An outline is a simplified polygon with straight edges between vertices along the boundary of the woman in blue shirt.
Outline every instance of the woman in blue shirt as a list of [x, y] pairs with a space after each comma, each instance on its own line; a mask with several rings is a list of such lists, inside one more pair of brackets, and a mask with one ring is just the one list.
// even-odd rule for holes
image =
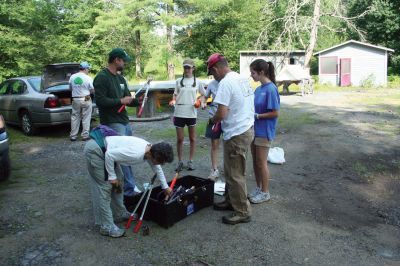
[[254, 103], [255, 107], [254, 139], [251, 145], [251, 148], [253, 160], [253, 167], [256, 180], [257, 186], [249, 195], [249, 199], [251, 203], [259, 203], [267, 201], [270, 199], [269, 188], [269, 180], [270, 176], [267, 164], [267, 158], [270, 146], [275, 136], [275, 128], [277, 123], [277, 119], [280, 107], [280, 99], [278, 90], [275, 84], [275, 69], [272, 63], [261, 59], [257, 59], [250, 64], [250, 68], [251, 76], [255, 82], [261, 81], [261, 85], [255, 91]]

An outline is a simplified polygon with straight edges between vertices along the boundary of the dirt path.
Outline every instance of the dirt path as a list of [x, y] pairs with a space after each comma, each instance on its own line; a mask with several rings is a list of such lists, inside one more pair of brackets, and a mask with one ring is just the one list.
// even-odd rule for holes
[[[278, 135], [274, 145], [284, 148], [287, 163], [283, 165], [270, 165], [272, 177], [270, 191], [273, 198], [269, 203], [253, 206], [253, 219], [251, 223], [228, 227], [220, 222], [224, 213], [207, 208], [185, 219], [166, 230], [151, 222], [146, 222], [150, 227], [150, 236], [135, 235], [131, 230], [123, 239], [110, 239], [99, 235], [92, 224], [91, 206], [84, 159], [82, 153], [84, 142], [72, 143], [66, 138], [48, 142], [38, 142], [33, 138], [31, 143], [18, 144], [12, 147], [15, 156], [13, 173], [10, 181], [0, 184], [1, 213], [0, 222], [0, 265], [400, 265], [400, 178], [399, 115], [391, 109], [393, 105], [381, 104], [368, 106], [357, 100], [366, 95], [359, 92], [343, 93], [321, 93], [306, 97], [292, 96], [282, 96], [281, 120]], [[174, 144], [174, 130], [169, 119], [155, 123], [134, 123], [135, 134], [151, 141], [167, 140]], [[210, 165], [208, 141], [200, 137], [196, 157], [197, 169], [191, 174], [206, 177]], [[150, 169], [135, 169], [136, 175], [142, 182]], [[253, 188], [255, 184], [249, 159], [248, 187]], [[168, 176], [172, 177], [174, 165], [163, 167]], [[208, 114], [204, 111], [199, 116], [204, 120]]]

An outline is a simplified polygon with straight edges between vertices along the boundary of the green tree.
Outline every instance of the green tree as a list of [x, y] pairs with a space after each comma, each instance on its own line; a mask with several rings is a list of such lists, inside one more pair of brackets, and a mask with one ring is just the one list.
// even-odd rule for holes
[[[390, 72], [393, 73], [400, 74], [400, 56], [397, 51], [400, 51], [400, 1], [396, 0], [353, 0], [350, 5], [349, 12], [350, 16], [362, 12], [367, 6], [371, 6], [371, 12], [356, 21], [357, 26], [366, 33], [366, 38], [368, 42], [377, 45], [381, 45], [395, 50], [395, 54], [391, 56]], [[353, 35], [353, 39], [358, 37]]]
[[[210, 54], [216, 52], [224, 54], [228, 59], [233, 70], [239, 70], [239, 50], [247, 50], [253, 48], [258, 35], [264, 22], [256, 15], [260, 13], [262, 6], [260, 1], [252, 0], [247, 1], [227, 1], [206, 7], [198, 10], [198, 19], [177, 31], [177, 38], [176, 49], [186, 56], [194, 58], [198, 58], [205, 62]], [[206, 72], [206, 65], [204, 64], [199, 67], [204, 72]]]

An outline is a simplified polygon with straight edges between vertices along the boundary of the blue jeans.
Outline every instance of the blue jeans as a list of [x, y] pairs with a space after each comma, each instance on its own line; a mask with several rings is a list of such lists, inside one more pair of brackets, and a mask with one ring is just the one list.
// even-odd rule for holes
[[[121, 167], [124, 177], [124, 195], [127, 196], [134, 196], [135, 181], [133, 173], [131, 166], [121, 165]], [[133, 132], [131, 127], [129, 123], [128, 124], [114, 123], [107, 124], [107, 127], [108, 126], [116, 131], [121, 135], [124, 136], [132, 136]]]

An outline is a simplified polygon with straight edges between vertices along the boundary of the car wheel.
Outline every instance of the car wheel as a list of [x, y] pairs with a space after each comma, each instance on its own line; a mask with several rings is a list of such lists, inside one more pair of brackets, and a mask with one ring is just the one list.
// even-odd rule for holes
[[24, 111], [21, 116], [21, 127], [24, 133], [25, 134], [29, 136], [34, 135], [37, 131], [37, 130], [34, 126], [32, 122], [31, 118], [28, 112], [26, 111]]
[[4, 181], [4, 180], [8, 179], [8, 178], [10, 174], [10, 161], [8, 152], [4, 154], [3, 158], [0, 158], [0, 181]]

